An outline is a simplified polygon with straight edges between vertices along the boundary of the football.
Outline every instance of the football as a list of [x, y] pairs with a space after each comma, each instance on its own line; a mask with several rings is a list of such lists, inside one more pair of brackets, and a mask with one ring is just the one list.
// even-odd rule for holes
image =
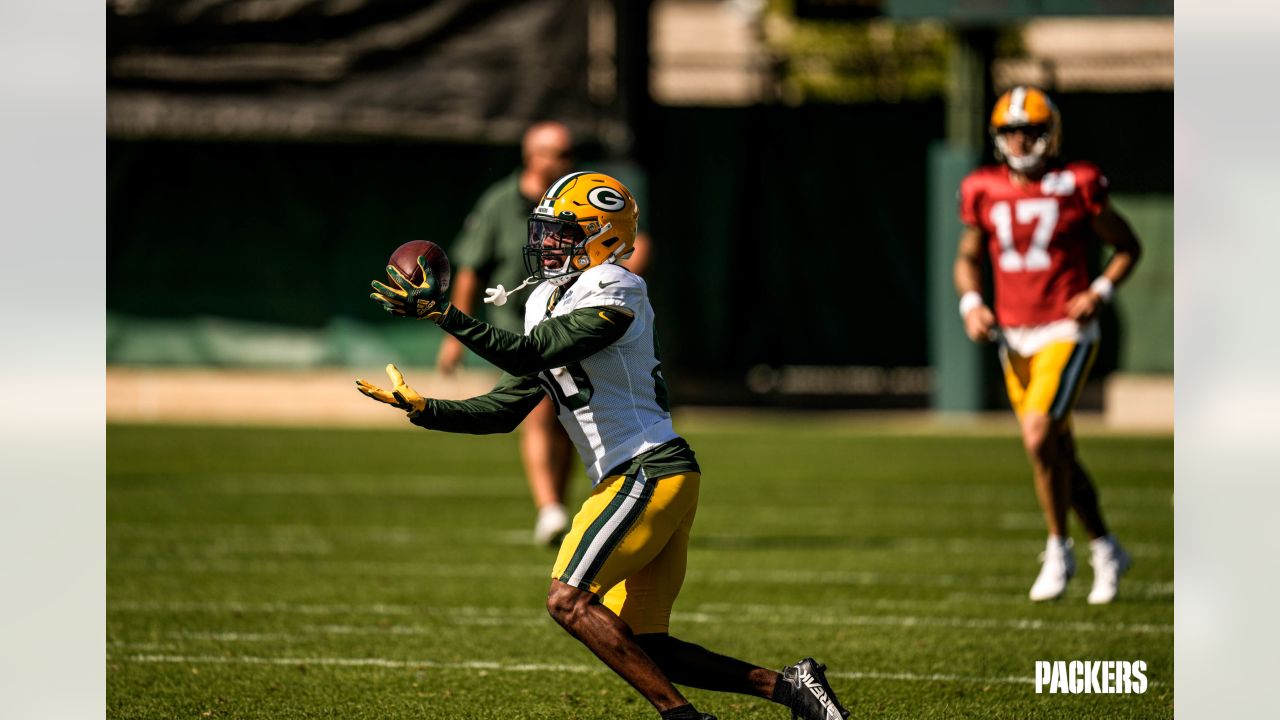
[[394, 266], [413, 283], [421, 283], [424, 274], [418, 263], [418, 257], [425, 257], [427, 265], [431, 268], [440, 286], [441, 293], [447, 291], [451, 280], [451, 265], [445, 251], [434, 242], [422, 240], [414, 240], [402, 244], [392, 253], [388, 264]]

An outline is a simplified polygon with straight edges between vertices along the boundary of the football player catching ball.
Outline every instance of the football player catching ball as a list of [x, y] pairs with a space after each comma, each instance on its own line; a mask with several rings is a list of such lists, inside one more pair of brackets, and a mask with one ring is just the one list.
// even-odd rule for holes
[[[1019, 420], [1023, 444], [1033, 470], [1036, 493], [1049, 531], [1042, 567], [1028, 594], [1033, 602], [1060, 598], [1076, 568], [1067, 530], [1067, 511], [1073, 509], [1088, 535], [1094, 580], [1087, 602], [1102, 605], [1116, 598], [1118, 581], [1131, 563], [1128, 555], [1107, 530], [1093, 482], [1077, 456], [1070, 415], [1097, 352], [1099, 337], [1097, 314], [1138, 261], [1142, 249], [1129, 224], [1108, 204], [1107, 181], [1097, 166], [1087, 162], [1064, 162], [1057, 158], [1062, 136], [1059, 111], [1045, 93], [1032, 87], [1016, 87], [1000, 96], [993, 110], [990, 128], [1000, 164], [978, 168], [964, 179], [960, 188], [960, 216], [964, 225], [953, 273], [966, 334], [977, 343], [997, 338], [1010, 403]], [[1097, 240], [1115, 249], [1101, 276], [1089, 279], [1086, 254]], [[982, 298], [981, 259], [990, 258], [994, 281], [994, 312]]]
[[423, 282], [414, 285], [393, 267], [387, 269], [398, 288], [375, 281], [373, 297], [395, 316], [427, 318], [505, 373], [490, 393], [463, 401], [428, 400], [408, 386], [393, 365], [387, 368], [395, 387], [386, 391], [357, 379], [360, 392], [406, 411], [411, 423], [427, 429], [476, 434], [510, 432], [547, 395], [585, 464], [593, 489], [574, 519], [555, 562], [546, 605], [555, 621], [640, 692], [665, 719], [707, 719], [672, 684], [759, 696], [789, 707], [797, 716], [811, 720], [840, 720], [848, 716], [825, 679], [824, 667], [808, 657], [777, 672], [724, 656], [669, 635], [670, 614], [685, 575], [688, 542], [697, 508], [701, 475], [692, 449], [673, 429], [646, 282], [617, 263], [634, 245], [639, 211], [631, 193], [614, 178], [594, 172], [575, 172], [560, 178], [546, 191], [529, 218], [525, 263], [530, 276], [540, 281], [526, 305], [523, 336], [475, 320], [451, 305], [425, 264]]

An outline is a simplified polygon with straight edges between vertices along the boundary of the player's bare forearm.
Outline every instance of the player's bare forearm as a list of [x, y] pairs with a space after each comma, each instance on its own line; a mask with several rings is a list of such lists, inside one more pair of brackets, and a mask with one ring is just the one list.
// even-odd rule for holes
[[953, 270], [955, 288], [959, 298], [970, 292], [982, 293], [981, 275], [978, 263], [966, 258], [958, 257]]
[[458, 270], [452, 279], [452, 285], [451, 300], [452, 304], [464, 313], [470, 314], [474, 311], [476, 298], [478, 294], [478, 277], [474, 269], [465, 267]]
[[1140, 256], [1141, 252], [1116, 251], [1108, 262], [1101, 275], [1110, 280], [1113, 285], [1118, 285], [1130, 275]]
[[963, 296], [968, 292], [982, 293], [981, 272], [982, 233], [979, 229], [967, 226], [961, 236], [957, 250], [957, 254], [953, 269], [953, 279], [958, 296]]
[[1114, 253], [1101, 274], [1117, 286], [1131, 273], [1141, 256], [1142, 250], [1139, 240], [1129, 224], [1109, 203], [1093, 220], [1093, 228], [1100, 240], [1114, 248]]
[[[960, 238], [956, 259], [953, 269], [953, 281], [961, 301], [960, 309], [966, 335], [974, 342], [985, 342], [989, 340], [995, 324], [995, 317], [991, 310], [981, 299], [982, 292], [981, 279], [981, 256], [984, 238], [981, 230], [975, 227], [966, 227]], [[969, 297], [972, 292], [977, 297]]]

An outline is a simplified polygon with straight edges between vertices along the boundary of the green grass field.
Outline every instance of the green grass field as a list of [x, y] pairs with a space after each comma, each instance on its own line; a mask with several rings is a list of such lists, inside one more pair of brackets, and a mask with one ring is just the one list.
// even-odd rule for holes
[[[362, 431], [109, 426], [107, 492], [107, 705], [109, 718], [657, 718], [646, 703], [551, 621], [542, 607], [554, 553], [528, 545], [532, 515], [512, 436], [477, 438], [413, 431]], [[1013, 437], [898, 435], [883, 430], [774, 419], [687, 432], [704, 469], [703, 489], [684, 590], [674, 611], [673, 635], [776, 668], [810, 654], [829, 664], [832, 683], [856, 718], [1164, 718], [1173, 716], [1173, 439], [1084, 437], [1081, 453], [1098, 481], [1109, 520], [1136, 560], [1115, 605], [1095, 608], [1084, 603], [1091, 576], [1078, 534], [1079, 575], [1061, 602], [1035, 606], [1024, 599], [1037, 570], [1044, 532], [1019, 444]], [[1037, 695], [1031, 682], [1035, 660], [1146, 660], [1151, 685], [1144, 695]], [[694, 703], [721, 718], [788, 718], [786, 710], [761, 700], [690, 690]], [[576, 499], [587, 492], [580, 472], [573, 487]]]

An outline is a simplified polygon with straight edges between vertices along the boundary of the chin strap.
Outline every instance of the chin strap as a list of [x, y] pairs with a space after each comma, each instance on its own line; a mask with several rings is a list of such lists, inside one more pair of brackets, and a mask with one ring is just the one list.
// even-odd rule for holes
[[529, 285], [538, 283], [539, 279], [531, 275], [523, 281], [520, 285], [513, 289], [508, 291], [500, 284], [493, 288], [486, 288], [483, 302], [491, 304], [497, 307], [501, 307], [505, 305], [509, 296], [522, 290]]

